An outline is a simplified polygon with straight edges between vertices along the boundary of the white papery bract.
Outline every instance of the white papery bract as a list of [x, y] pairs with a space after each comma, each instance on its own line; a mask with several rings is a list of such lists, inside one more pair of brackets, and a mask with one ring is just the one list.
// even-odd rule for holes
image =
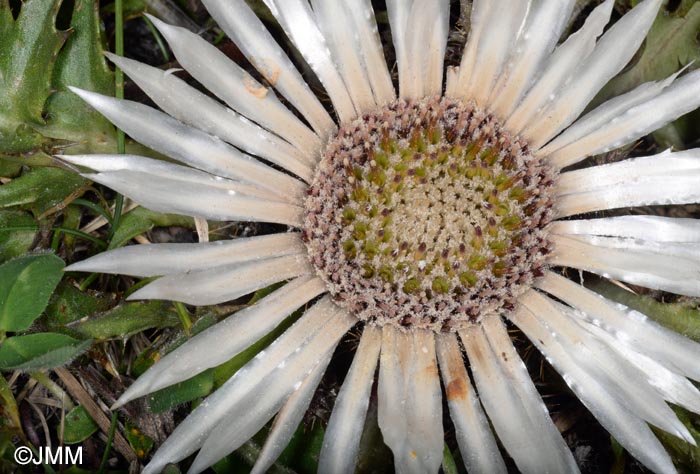
[[[560, 38], [576, 3], [572, 0], [473, 0], [470, 32], [459, 64], [445, 66], [450, 9], [448, 0], [387, 0], [392, 45], [383, 45], [370, 0], [267, 0], [263, 1], [301, 56], [292, 61], [243, 0], [203, 0], [207, 8], [259, 73], [259, 80], [194, 33], [153, 20], [183, 67], [212, 95], [207, 95], [167, 72], [124, 58], [109, 56], [163, 111], [74, 88], [76, 93], [134, 139], [172, 159], [166, 162], [133, 155], [60, 156], [64, 161], [85, 170], [85, 175], [155, 210], [214, 220], [263, 221], [287, 226], [288, 232], [212, 243], [133, 246], [107, 252], [71, 266], [67, 270], [159, 277], [134, 293], [131, 299], [167, 299], [197, 305], [219, 304], [284, 281], [278, 289], [170, 352], [130, 386], [114, 407], [187, 379], [229, 360], [278, 327], [300, 307], [306, 310], [283, 334], [199, 405], [158, 450], [143, 472], [152, 474], [197, 452], [190, 472], [200, 472], [243, 444], [277, 415], [253, 472], [266, 472], [289, 442], [344, 335], [354, 326], [361, 334], [355, 358], [336, 399], [320, 455], [320, 473], [346, 473], [354, 471], [369, 404], [378, 406], [378, 422], [399, 473], [437, 473], [444, 455], [444, 409], [448, 410], [462, 458], [470, 473], [506, 472], [507, 454], [522, 473], [577, 473], [577, 466], [510, 339], [505, 322], [519, 327], [564, 379], [572, 391], [618, 442], [654, 473], [675, 473], [672, 461], [650, 429], [652, 425], [694, 445], [695, 441], [667, 403], [700, 413], [700, 393], [689, 379], [700, 381], [700, 345], [653, 322], [640, 313], [609, 300], [560, 275], [559, 267], [570, 267], [644, 287], [700, 297], [700, 224], [695, 220], [652, 216], [592, 217], [581, 214], [632, 207], [700, 203], [700, 149], [658, 154], [597, 166], [566, 169], [590, 156], [627, 144], [700, 105], [700, 73], [682, 71], [663, 81], [644, 84], [581, 115], [604, 85], [633, 58], [658, 13], [662, 0], [644, 0], [610, 26], [613, 0], [607, 0], [593, 10], [579, 30]], [[529, 173], [523, 152], [548, 171], [539, 175], [550, 196], [539, 202], [552, 210], [542, 213], [547, 244], [543, 266], [522, 274], [515, 304], [495, 305], [496, 312], [448, 319], [442, 330], [383, 319], [363, 320], [334, 291], [335, 276], [322, 273], [307, 242], [309, 220], [308, 194], [327, 158], [373, 139], [351, 135], [396, 125], [356, 127], [361, 120], [380, 121], [387, 110], [430, 110], [425, 104], [442, 111], [468, 104], [486, 141], [496, 122], [502, 138], [519, 151], [508, 158]], [[326, 107], [307, 84], [296, 64], [303, 59], [325, 90]], [[473, 226], [474, 245], [496, 225], [486, 217]], [[471, 261], [473, 272], [459, 275], [466, 286], [481, 274], [481, 262]], [[393, 77], [383, 51], [393, 47], [398, 77]], [[324, 234], [333, 234], [339, 222], [314, 222]], [[447, 130], [425, 135], [437, 147]], [[473, 208], [456, 190], [455, 207]], [[399, 147], [426, 148], [419, 137]], [[445, 278], [433, 281], [433, 292], [444, 292]], [[534, 225], [519, 218], [502, 226]], [[494, 183], [495, 199], [508, 175]], [[398, 153], [384, 136], [386, 154]], [[377, 155], [370, 168], [389, 158]], [[529, 245], [525, 237], [512, 245]], [[390, 314], [392, 306], [376, 306]]]

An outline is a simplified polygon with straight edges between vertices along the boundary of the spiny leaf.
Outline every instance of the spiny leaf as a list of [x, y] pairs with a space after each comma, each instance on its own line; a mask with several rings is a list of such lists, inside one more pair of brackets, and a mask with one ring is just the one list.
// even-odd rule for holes
[[71, 34], [57, 58], [52, 83], [55, 93], [50, 96], [46, 106], [47, 125], [38, 130], [45, 136], [79, 143], [69, 148], [68, 153], [83, 153], [113, 151], [114, 147], [114, 128], [107, 120], [73, 93], [68, 90], [66, 86], [74, 86], [108, 95], [114, 95], [113, 75], [106, 63], [100, 31], [99, 4], [91, 0], [76, 0], [71, 19]]
[[69, 324], [68, 328], [79, 332], [95, 339], [102, 340], [118, 337], [125, 337], [150, 328], [160, 328], [178, 325], [179, 321], [176, 313], [169, 309], [169, 304], [161, 301], [150, 301], [146, 302], [135, 302], [125, 303], [105, 313], [101, 314]]
[[76, 198], [80, 190], [86, 187], [89, 182], [76, 173], [57, 168], [46, 167], [28, 170], [21, 176], [0, 187], [0, 208], [19, 206], [26, 209], [30, 209], [37, 217], [54, 208], [63, 204], [67, 205], [66, 199], [73, 194]]
[[64, 281], [60, 283], [51, 298], [42, 318], [40, 320], [43, 327], [49, 330], [58, 329], [70, 323], [92, 315], [106, 311], [115, 304], [114, 297], [106, 296], [103, 294], [99, 297], [93, 296], [87, 292], [81, 291], [72, 284]]
[[[7, 153], [19, 153], [62, 144], [70, 144], [64, 152], [70, 153], [109, 152], [115, 148], [114, 129], [108, 121], [67, 89], [71, 85], [111, 95], [113, 91], [113, 76], [103, 56], [104, 49], [101, 34], [98, 2], [91, 0], [75, 0], [73, 4], [60, 0], [24, 0], [18, 18], [14, 20], [8, 6], [0, 9], [0, 119], [0, 149]], [[57, 14], [63, 3], [72, 8], [70, 30], [58, 31], [55, 26]]]
[[43, 124], [42, 112], [46, 101], [51, 93], [52, 82], [51, 78], [58, 53], [68, 37], [68, 32], [57, 31], [55, 26], [56, 18], [62, 0], [27, 0], [21, 3], [21, 9], [15, 21], [7, 8], [3, 8], [4, 13], [0, 15], [0, 105], [0, 149], [7, 151], [24, 151], [41, 140], [27, 128], [27, 124]]

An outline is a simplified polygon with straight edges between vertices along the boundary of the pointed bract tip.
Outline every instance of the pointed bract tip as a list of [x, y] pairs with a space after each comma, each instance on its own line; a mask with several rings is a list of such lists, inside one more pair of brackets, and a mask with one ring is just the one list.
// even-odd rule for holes
[[103, 96], [97, 93], [72, 86], [68, 86], [68, 88], [86, 102], [90, 104], [98, 98]]
[[66, 272], [79, 271], [83, 271], [79, 268], [81, 262], [79, 262], [67, 266], [63, 268], [63, 271]]
[[158, 295], [153, 295], [152, 289], [149, 288], [150, 284], [149, 284], [138, 290], [133, 293], [126, 298], [126, 301], [137, 301], [150, 300], [165, 299], [162, 297], [158, 297]]
[[141, 291], [137, 291], [132, 294], [126, 297], [126, 301], [137, 301], [142, 299], [142, 298], [138, 296], [140, 292]]
[[649, 7], [651, 11], [658, 12], [664, 0], [646, 0], [636, 5], [635, 8], [640, 8], [640, 10], [645, 9], [643, 8]]
[[186, 474], [198, 474], [202, 472], [210, 466], [206, 464], [205, 466], [206, 462], [202, 461], [201, 451], [196, 457], [193, 463], [189, 469]]
[[162, 470], [165, 466], [166, 465], [161, 462], [162, 463], [154, 463], [152, 459], [151, 462], [147, 465], [143, 469], [141, 474], [156, 474], [162, 471]]
[[68, 155], [54, 154], [50, 156], [56, 161], [62, 165], [70, 168], [76, 171], [77, 173], [78, 169], [73, 166], [73, 162], [70, 160]]
[[599, 11], [608, 12], [608, 16], [612, 14], [612, 10], [614, 6], [615, 2], [615, 0], [606, 0], [605, 2], [598, 7], [598, 8], [602, 9]]
[[133, 400], [135, 397], [131, 396], [131, 387], [128, 388], [115, 402], [109, 409], [113, 411], [122, 407]]
[[122, 407], [125, 403], [122, 403], [118, 401], [109, 407], [110, 411], [114, 411]]
[[132, 70], [131, 63], [136, 62], [125, 57], [117, 55], [113, 53], [106, 53], [109, 60], [111, 62], [117, 67], [123, 71], [128, 74]]
[[694, 438], [690, 432], [683, 426], [684, 429], [678, 434], [678, 436], [689, 444], [693, 446], [697, 446], [697, 444]]
[[96, 255], [96, 256], [77, 262], [65, 267], [63, 271], [80, 272], [96, 272], [105, 273], [106, 268], [96, 268], [92, 263], [95, 258], [99, 258], [100, 254]]
[[114, 53], [109, 51], [104, 51], [103, 54], [112, 62], [118, 61], [121, 57]]
[[78, 162], [86, 158], [89, 158], [94, 155], [60, 155], [54, 154], [53, 157], [59, 161], [73, 164], [74, 162]]
[[163, 32], [163, 29], [167, 29], [172, 26], [156, 17], [148, 13], [145, 13], [145, 15], [156, 27], [159, 31]]

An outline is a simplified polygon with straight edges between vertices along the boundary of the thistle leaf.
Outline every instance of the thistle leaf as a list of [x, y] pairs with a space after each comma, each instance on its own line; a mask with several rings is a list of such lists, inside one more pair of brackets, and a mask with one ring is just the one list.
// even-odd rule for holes
[[68, 31], [58, 31], [55, 26], [57, 14], [62, 0], [28, 0], [21, 3], [18, 19], [14, 20], [9, 6], [5, 0], [0, 13], [0, 149], [6, 151], [24, 151], [42, 142], [42, 138], [30, 130], [29, 125], [43, 125], [43, 112], [45, 103], [51, 93], [53, 72], [57, 56], [69, 35]]
[[70, 85], [109, 94], [113, 92], [112, 75], [103, 56], [98, 3], [90, 0], [75, 0], [71, 17], [71, 28], [60, 32], [56, 27], [56, 19], [63, 0], [26, 0], [22, 2], [18, 17], [14, 19], [7, 0], [3, 0], [0, 9], [0, 149], [7, 153], [19, 153], [35, 150], [43, 146], [58, 144], [51, 138], [74, 142], [75, 153], [102, 151], [114, 148], [113, 126], [66, 88]]
[[68, 153], [92, 153], [114, 150], [114, 128], [104, 117], [67, 89], [70, 85], [108, 95], [114, 95], [114, 84], [113, 75], [106, 62], [101, 34], [98, 2], [90, 0], [76, 0], [71, 19], [70, 36], [57, 57], [52, 82], [54, 92], [46, 103], [46, 125], [38, 129], [43, 135], [52, 138], [79, 142], [68, 149]]

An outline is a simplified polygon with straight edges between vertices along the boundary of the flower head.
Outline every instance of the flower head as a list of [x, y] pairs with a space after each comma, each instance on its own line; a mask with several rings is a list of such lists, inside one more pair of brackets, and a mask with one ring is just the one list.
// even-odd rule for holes
[[700, 222], [655, 216], [571, 217], [609, 209], [700, 202], [700, 151], [672, 152], [572, 170], [567, 167], [641, 137], [700, 105], [700, 72], [642, 85], [581, 115], [597, 93], [635, 54], [656, 16], [662, 0], [645, 0], [607, 29], [614, 1], [608, 0], [592, 11], [580, 29], [557, 45], [575, 1], [473, 1], [469, 36], [459, 66], [444, 66], [449, 22], [449, 1], [387, 0], [387, 5], [398, 71], [398, 95], [394, 87], [369, 0], [264, 0], [325, 90], [333, 106], [330, 114], [244, 0], [202, 0], [259, 73], [260, 82], [197, 35], [152, 19], [185, 69], [221, 101], [202, 94], [173, 75], [122, 57], [110, 56], [164, 111], [75, 89], [80, 96], [134, 138], [180, 164], [133, 156], [63, 156], [64, 161], [94, 170], [88, 176], [153, 209], [215, 220], [261, 221], [286, 225], [280, 233], [211, 243], [132, 246], [97, 255], [69, 269], [160, 277], [132, 294], [131, 299], [170, 299], [196, 305], [221, 304], [283, 280], [280, 289], [200, 334], [163, 358], [124, 393], [117, 406], [227, 361], [264, 336], [300, 307], [309, 307], [292, 326], [193, 411], [155, 455], [145, 472], [154, 472], [199, 450], [190, 471], [201, 471], [241, 445], [278, 414], [253, 472], [264, 472], [279, 455], [301, 419], [341, 337], [354, 326], [362, 331], [359, 347], [334, 405], [321, 454], [319, 472], [353, 472], [376, 371], [379, 425], [398, 472], [438, 472], [443, 452], [443, 390], [463, 459], [470, 472], [505, 472], [505, 452], [523, 473], [577, 472], [576, 462], [549, 416], [506, 330], [506, 320], [518, 327], [546, 357], [592, 414], [633, 455], [655, 472], [674, 472], [673, 464], [648, 425], [696, 443], [666, 402], [700, 413], [700, 393], [688, 379], [700, 380], [700, 346], [562, 276], [559, 268], [568, 267], [683, 295], [700, 296], [699, 254]]

